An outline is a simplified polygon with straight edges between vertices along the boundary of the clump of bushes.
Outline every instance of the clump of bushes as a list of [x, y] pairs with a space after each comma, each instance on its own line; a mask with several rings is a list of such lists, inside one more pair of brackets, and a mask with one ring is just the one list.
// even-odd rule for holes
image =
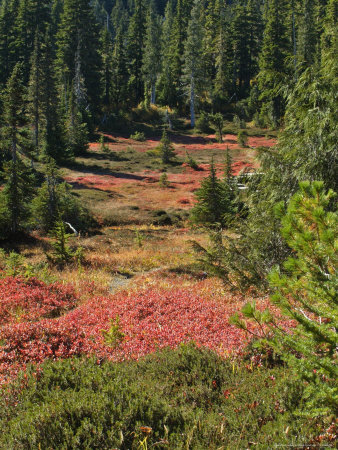
[[240, 130], [237, 136], [237, 140], [239, 145], [243, 146], [241, 147], [246, 147], [247, 145], [248, 139], [248, 135], [246, 131], [242, 130]]
[[170, 163], [175, 156], [176, 156], [173, 145], [171, 143], [167, 132], [166, 129], [164, 129], [160, 143], [159, 148], [159, 152], [163, 163], [166, 164]]
[[136, 131], [135, 133], [130, 135], [130, 139], [131, 139], [141, 142], [145, 142], [146, 140], [146, 138], [144, 132], [142, 132]]
[[202, 133], [209, 133], [212, 131], [210, 127], [210, 121], [208, 113], [204, 112], [201, 112], [201, 113], [197, 120], [196, 121], [196, 128]]
[[186, 155], [185, 162], [188, 166], [194, 170], [200, 170], [200, 168], [195, 159], [186, 151]]
[[159, 183], [160, 187], [165, 188], [169, 186], [170, 184], [169, 180], [168, 179], [167, 173], [165, 172], [163, 173], [162, 173], [159, 179]]
[[307, 443], [307, 428], [292, 416], [293, 409], [300, 401], [301, 391], [291, 384], [287, 371], [283, 368], [261, 370], [244, 366], [221, 358], [211, 351], [191, 345], [182, 345], [177, 350], [166, 350], [149, 356], [140, 361], [115, 364], [94, 359], [78, 358], [44, 363], [38, 371], [33, 367], [0, 395], [0, 447], [8, 449], [47, 448], [98, 448], [105, 449], [118, 448], [122, 450], [139, 448], [142, 441], [150, 447], [161, 441], [163, 448], [248, 448], [253, 441], [263, 448], [273, 448], [276, 443], [285, 445], [296, 442], [300, 447]]

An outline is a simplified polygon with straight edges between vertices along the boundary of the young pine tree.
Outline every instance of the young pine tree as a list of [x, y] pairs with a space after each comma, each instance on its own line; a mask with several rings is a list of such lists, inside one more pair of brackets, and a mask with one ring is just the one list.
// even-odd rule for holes
[[248, 322], [240, 320], [237, 313], [231, 321], [244, 330], [250, 330], [249, 321], [259, 322], [261, 331], [269, 338], [268, 330], [272, 331], [272, 339], [270, 343], [293, 370], [304, 386], [305, 407], [300, 414], [316, 418], [334, 415], [338, 405], [338, 391], [336, 382], [338, 374], [337, 362], [337, 334], [338, 322], [337, 281], [337, 213], [329, 210], [335, 200], [335, 193], [331, 190], [326, 193], [323, 182], [301, 182], [299, 191], [292, 197], [286, 210], [283, 202], [277, 205], [276, 211], [281, 220], [283, 237], [294, 253], [284, 262], [282, 271], [278, 267], [269, 274], [270, 285], [274, 291], [272, 302], [279, 307], [286, 316], [294, 320], [298, 326], [292, 331], [284, 332], [269, 311], [261, 312], [256, 309], [255, 304], [247, 304], [242, 311]]
[[210, 166], [210, 172], [209, 176], [202, 180], [200, 189], [196, 193], [196, 198], [197, 202], [191, 213], [191, 220], [193, 224], [205, 226], [208, 228], [217, 228], [225, 226], [233, 209], [233, 205], [230, 182], [226, 179], [225, 181], [218, 179], [213, 159]]
[[173, 146], [171, 143], [166, 129], [164, 129], [161, 140], [160, 146], [160, 152], [161, 158], [163, 163], [166, 164], [170, 163], [173, 157], [175, 157], [175, 154]]

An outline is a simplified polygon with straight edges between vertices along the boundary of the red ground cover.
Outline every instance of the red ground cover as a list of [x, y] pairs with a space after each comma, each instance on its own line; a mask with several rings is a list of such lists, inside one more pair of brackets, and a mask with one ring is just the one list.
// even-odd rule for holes
[[[39, 363], [48, 358], [56, 359], [82, 354], [94, 354], [99, 358], [108, 358], [114, 360], [134, 359], [168, 345], [174, 347], [181, 342], [193, 340], [199, 345], [214, 349], [222, 354], [226, 354], [232, 350], [240, 348], [244, 342], [244, 336], [241, 331], [228, 324], [228, 318], [239, 307], [235, 304], [223, 305], [205, 300], [188, 289], [177, 289], [169, 292], [150, 290], [136, 294], [122, 292], [110, 297], [102, 298], [94, 298], [59, 317], [53, 318], [44, 318], [53, 311], [53, 305], [63, 304], [67, 298], [67, 307], [75, 306], [76, 300], [66, 286], [58, 291], [55, 285], [47, 286], [40, 282], [33, 280], [26, 284], [21, 280], [9, 278], [1, 280], [1, 297], [6, 306], [1, 309], [0, 373], [0, 382], [5, 382], [30, 362]], [[120, 345], [116, 348], [106, 344], [102, 329], [108, 330], [110, 326], [110, 319], [114, 319], [118, 315], [120, 319], [120, 327], [125, 336]], [[25, 314], [21, 314], [21, 322], [17, 322], [16, 317], [8, 312], [13, 310], [10, 304], [24, 306]]]
[[47, 285], [40, 281], [34, 278], [30, 279], [28, 282], [19, 278], [7, 277], [0, 279], [0, 326], [8, 323], [37, 321], [42, 318], [49, 318], [56, 317], [76, 306], [77, 302], [73, 289], [69, 286], [65, 286], [58, 283]]

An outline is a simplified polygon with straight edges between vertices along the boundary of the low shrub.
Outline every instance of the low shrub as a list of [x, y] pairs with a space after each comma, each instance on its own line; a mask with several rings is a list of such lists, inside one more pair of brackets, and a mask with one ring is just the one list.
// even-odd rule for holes
[[196, 127], [200, 132], [205, 133], [210, 133], [212, 130], [210, 126], [209, 116], [206, 112], [202, 112], [196, 121]]
[[240, 130], [237, 136], [237, 140], [238, 144], [244, 147], [247, 145], [248, 139], [248, 135], [246, 131]]
[[141, 142], [145, 142], [146, 140], [145, 134], [142, 132], [136, 131], [134, 134], [130, 135], [130, 139], [131, 139]]
[[300, 424], [292, 416], [292, 410], [300, 401], [301, 393], [288, 379], [288, 372], [283, 368], [264, 370], [243, 366], [221, 358], [211, 351], [186, 343], [174, 351], [167, 349], [136, 362], [115, 364], [95, 359], [77, 358], [55, 362], [47, 362], [37, 371], [32, 368], [3, 392], [0, 398], [0, 447], [8, 449], [58, 448], [77, 449], [91, 448], [110, 449], [114, 448], [125, 449], [148, 448], [140, 446], [142, 441], [151, 447], [183, 449], [188, 448], [249, 448], [253, 442], [261, 448], [272, 448], [276, 444], [296, 444], [302, 447], [307, 441], [307, 427], [303, 426], [300, 433]]

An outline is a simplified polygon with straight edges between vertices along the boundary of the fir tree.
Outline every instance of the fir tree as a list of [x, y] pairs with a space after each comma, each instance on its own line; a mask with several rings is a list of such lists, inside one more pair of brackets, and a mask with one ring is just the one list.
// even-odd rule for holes
[[202, 180], [200, 189], [195, 193], [197, 202], [191, 212], [191, 220], [193, 224], [205, 226], [209, 228], [215, 228], [224, 227], [233, 211], [233, 203], [229, 180], [221, 181], [217, 176], [213, 159], [210, 165], [210, 172], [209, 176]]
[[291, 54], [291, 49], [287, 26], [288, 12], [287, 0], [270, 0], [267, 4], [267, 22], [265, 27], [262, 48], [259, 65], [260, 71], [258, 76], [261, 93], [260, 99], [263, 102], [262, 115], [266, 117], [268, 121], [275, 126], [279, 124], [284, 112], [284, 105], [282, 89], [287, 80], [288, 66], [287, 59]]
[[294, 253], [283, 263], [283, 271], [276, 267], [269, 275], [270, 285], [274, 291], [272, 302], [288, 317], [297, 323], [297, 328], [286, 334], [268, 310], [260, 313], [254, 304], [246, 304], [242, 311], [247, 321], [240, 320], [238, 314], [231, 318], [231, 322], [241, 328], [254, 334], [250, 329], [249, 321], [254, 320], [274, 349], [294, 371], [296, 375], [304, 385], [304, 399], [306, 406], [300, 413], [317, 419], [321, 416], [328, 417], [335, 413], [338, 407], [336, 382], [338, 374], [336, 363], [337, 355], [337, 329], [338, 325], [337, 280], [337, 213], [329, 211], [336, 194], [331, 190], [326, 193], [322, 182], [302, 182], [300, 186], [300, 190], [292, 197], [286, 211], [284, 203], [277, 205], [276, 211], [282, 222], [282, 235]]
[[[75, 80], [75, 84], [79, 81], [78, 74], [79, 65], [81, 68], [81, 74], [88, 99], [89, 106], [95, 111], [100, 103], [100, 83], [98, 83], [101, 63], [100, 57], [98, 52], [99, 46], [99, 34], [93, 11], [88, 0], [65, 0], [60, 23], [57, 35], [57, 58], [56, 63], [59, 76], [59, 81], [65, 91]], [[74, 93], [77, 102], [78, 100], [78, 94], [77, 85]]]
[[184, 58], [184, 67], [185, 81], [188, 88], [188, 92], [190, 107], [190, 115], [191, 127], [195, 127], [195, 114], [197, 98], [198, 94], [200, 94], [202, 89], [203, 74], [202, 65], [202, 53], [203, 29], [201, 19], [202, 21], [202, 4], [201, 0], [195, 0], [191, 14], [191, 18], [189, 22], [187, 33], [187, 39], [185, 43]]
[[176, 94], [176, 89], [174, 84], [173, 61], [172, 44], [174, 19], [173, 12], [173, 5], [171, 0], [167, 4], [165, 11], [165, 15], [161, 33], [162, 39], [161, 41], [162, 69], [159, 79], [158, 88], [159, 94], [158, 96], [162, 104], [174, 107], [177, 99]]
[[161, 158], [163, 163], [166, 164], [170, 163], [175, 154], [173, 146], [171, 143], [168, 135], [166, 129], [164, 129], [161, 140], [160, 146], [159, 146]]
[[127, 50], [129, 66], [129, 82], [128, 80], [129, 95], [133, 105], [137, 105], [143, 97], [144, 89], [142, 73], [142, 66], [144, 50], [145, 28], [145, 23], [146, 13], [144, 0], [135, 0], [135, 9], [130, 21], [128, 31], [128, 43]]
[[17, 64], [14, 69], [12, 74], [8, 81], [4, 96], [3, 126], [2, 133], [2, 143], [3, 149], [10, 157], [10, 162], [5, 165], [5, 187], [1, 194], [2, 200], [2, 215], [7, 215], [9, 223], [8, 224], [10, 230], [14, 235], [19, 231], [19, 227], [27, 217], [28, 213], [28, 206], [31, 195], [32, 182], [32, 178], [22, 159], [23, 155], [29, 155], [30, 145], [30, 141], [27, 128], [27, 119], [25, 109], [25, 90], [22, 83], [22, 64]]
[[111, 103], [111, 94], [112, 72], [112, 61], [113, 45], [110, 31], [106, 26], [101, 32], [101, 47], [102, 69], [102, 81], [103, 103], [105, 112], [110, 109]]
[[151, 5], [148, 12], [146, 25], [145, 48], [143, 58], [143, 64], [142, 69], [146, 86], [150, 87], [150, 104], [156, 104], [156, 82], [161, 69], [161, 33], [160, 18], [154, 13], [154, 7]]
[[126, 50], [124, 42], [122, 29], [118, 28], [116, 32], [116, 36], [114, 46], [112, 58], [112, 74], [111, 93], [113, 105], [116, 109], [123, 107], [127, 104], [127, 90], [128, 76], [127, 59]]

